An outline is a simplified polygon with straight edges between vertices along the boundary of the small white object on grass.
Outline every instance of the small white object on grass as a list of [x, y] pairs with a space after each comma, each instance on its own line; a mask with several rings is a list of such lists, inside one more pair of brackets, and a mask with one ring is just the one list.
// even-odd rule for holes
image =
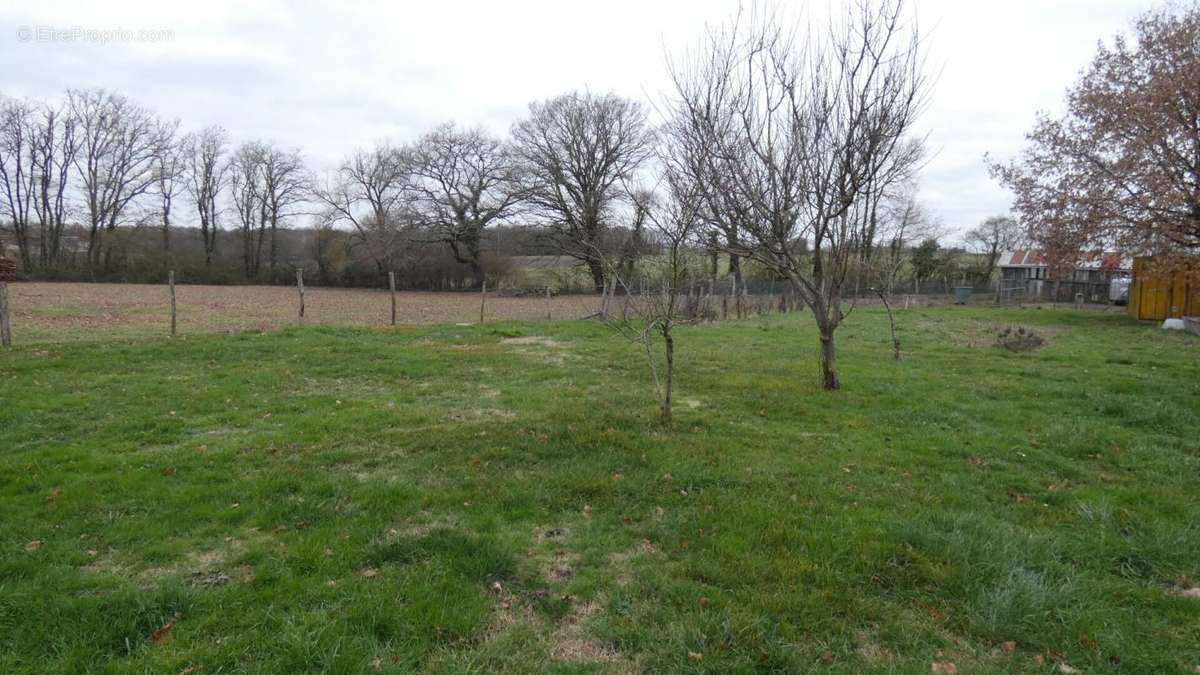
[[1183, 330], [1185, 327], [1184, 320], [1177, 318], [1168, 318], [1163, 323], [1161, 327], [1162, 329], [1171, 330]]

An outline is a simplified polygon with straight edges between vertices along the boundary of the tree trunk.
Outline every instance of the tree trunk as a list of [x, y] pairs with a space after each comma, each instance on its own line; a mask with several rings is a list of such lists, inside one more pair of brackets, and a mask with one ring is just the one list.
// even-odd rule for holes
[[270, 226], [269, 267], [269, 275], [272, 282], [275, 277], [275, 269], [277, 260], [278, 246], [276, 235], [277, 229], [277, 218], [272, 215]]
[[822, 329], [820, 334], [821, 352], [822, 387], [826, 390], [837, 390], [840, 386], [836, 370], [836, 362], [834, 334], [832, 329]]
[[599, 260], [588, 260], [587, 265], [593, 280], [594, 288], [595, 292], [602, 293], [606, 293], [606, 282], [603, 267]]
[[663, 422], [670, 423], [672, 419], [673, 389], [674, 345], [673, 335], [672, 335], [669, 327], [664, 331], [665, 353], [665, 359], [666, 363], [665, 368], [664, 392], [661, 404], [661, 417]]
[[482, 288], [486, 280], [484, 271], [478, 257], [469, 260], [469, 267], [470, 267], [475, 287]]

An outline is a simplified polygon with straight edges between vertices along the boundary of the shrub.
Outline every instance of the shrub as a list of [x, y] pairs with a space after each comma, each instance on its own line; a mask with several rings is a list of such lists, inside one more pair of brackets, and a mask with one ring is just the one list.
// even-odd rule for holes
[[1021, 327], [1014, 328], [1010, 326], [998, 331], [995, 346], [1013, 352], [1025, 352], [1040, 349], [1045, 345], [1045, 340], [1031, 330]]

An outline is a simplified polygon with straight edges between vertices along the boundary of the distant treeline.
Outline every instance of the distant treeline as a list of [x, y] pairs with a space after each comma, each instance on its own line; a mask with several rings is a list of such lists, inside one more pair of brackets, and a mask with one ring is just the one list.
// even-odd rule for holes
[[[165, 253], [160, 229], [146, 226], [121, 226], [105, 234], [105, 248], [111, 252], [103, 266], [88, 265], [87, 228], [76, 225], [64, 228], [56, 265], [21, 269], [20, 276], [24, 280], [117, 282], [122, 283], [161, 283], [171, 269], [182, 282], [213, 284], [294, 284], [296, 270], [303, 269], [306, 283], [323, 286], [377, 287], [386, 283], [386, 273], [381, 275], [374, 260], [359, 253], [353, 233], [342, 229], [307, 227], [278, 228], [274, 235], [275, 263], [262, 265], [252, 274], [246, 274], [243, 255], [245, 248], [244, 234], [236, 230], [219, 230], [211, 256], [206, 256], [206, 242], [197, 226], [172, 227], [169, 253]], [[478, 287], [473, 267], [455, 259], [448, 247], [415, 227], [395, 242], [388, 271], [395, 273], [398, 288], [413, 290], [463, 290]], [[521, 284], [511, 257], [560, 255], [556, 245], [541, 228], [530, 226], [494, 226], [482, 234], [480, 264], [491, 286]], [[9, 258], [18, 259], [15, 243], [7, 242]]]

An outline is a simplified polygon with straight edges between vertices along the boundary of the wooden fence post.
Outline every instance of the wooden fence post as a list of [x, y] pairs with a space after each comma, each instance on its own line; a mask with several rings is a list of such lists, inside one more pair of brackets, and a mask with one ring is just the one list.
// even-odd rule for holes
[[396, 326], [396, 297], [395, 272], [389, 272], [388, 275], [389, 279], [390, 301], [390, 321], [392, 326]]
[[482, 282], [481, 291], [481, 299], [479, 319], [479, 323], [481, 324], [484, 322], [487, 286], [486, 280]]
[[10, 348], [12, 343], [11, 336], [11, 325], [9, 312], [8, 293], [8, 286], [6, 282], [0, 280], [0, 345], [4, 348]]
[[304, 288], [303, 275], [303, 271], [299, 268], [296, 273], [299, 298], [298, 325], [304, 326], [305, 308]]
[[546, 308], [546, 319], [551, 321], [551, 312], [552, 308], [551, 291], [549, 286], [546, 286], [545, 290]]
[[177, 309], [175, 283], [175, 273], [172, 269], [169, 273], [168, 278], [171, 316], [170, 314], [170, 337], [176, 337], [177, 333]]

